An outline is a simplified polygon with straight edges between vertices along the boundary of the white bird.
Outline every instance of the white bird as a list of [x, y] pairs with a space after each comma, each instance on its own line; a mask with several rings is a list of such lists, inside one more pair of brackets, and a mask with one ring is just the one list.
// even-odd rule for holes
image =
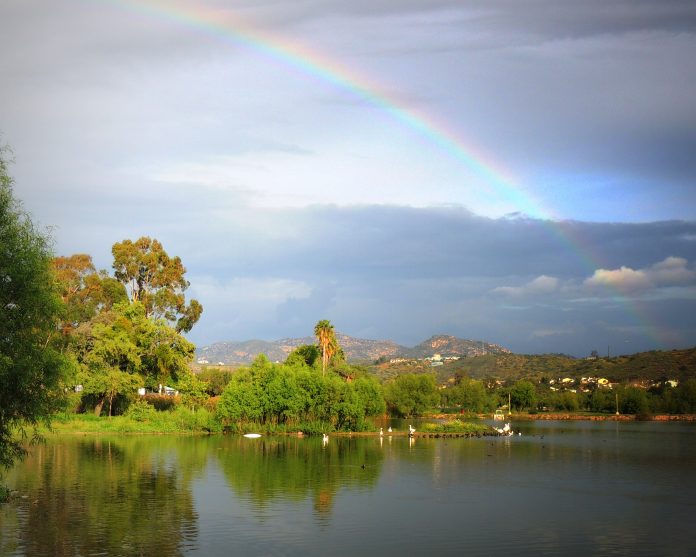
[[410, 436], [414, 434], [416, 430], [409, 424], [409, 434]]
[[391, 425], [388, 429], [388, 432], [390, 433], [392, 432], [392, 428]]
[[383, 429], [384, 428], [380, 427], [380, 431], [379, 432], [380, 436], [383, 436]]
[[324, 442], [322, 443], [327, 443], [329, 439], [329, 438], [328, 434], [325, 434], [324, 432], [322, 440]]
[[505, 423], [503, 428], [503, 432], [507, 432], [506, 433], [510, 431], [510, 425], [509, 423]]

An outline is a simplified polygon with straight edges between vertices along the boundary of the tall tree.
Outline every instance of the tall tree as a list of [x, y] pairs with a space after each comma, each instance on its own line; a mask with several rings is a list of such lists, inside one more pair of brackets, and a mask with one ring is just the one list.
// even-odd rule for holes
[[314, 333], [317, 338], [322, 355], [322, 373], [325, 374], [328, 361], [335, 352], [338, 346], [335, 336], [334, 327], [329, 320], [320, 320], [316, 325], [314, 329]]
[[98, 311], [110, 309], [115, 303], [127, 300], [127, 294], [124, 286], [116, 279], [107, 275], [106, 271], [96, 271], [90, 255], [84, 254], [76, 254], [68, 257], [62, 256], [53, 259], [53, 267], [59, 285], [60, 293], [64, 306], [61, 328], [65, 335], [69, 335], [74, 328], [95, 316]]
[[129, 303], [117, 303], [111, 310], [102, 312], [90, 321], [77, 328], [73, 334], [72, 351], [78, 367], [78, 378], [84, 389], [84, 393], [95, 400], [95, 414], [99, 415], [105, 403], [109, 402], [109, 413], [116, 397], [131, 398], [139, 386], [154, 388], [161, 383], [175, 382], [190, 372], [188, 368], [196, 348], [190, 342], [161, 320], [147, 318], [141, 302]]
[[141, 302], [145, 308], [147, 317], [163, 318], [170, 322], [174, 322], [177, 332], [189, 332], [201, 316], [203, 308], [197, 300], [192, 300], [187, 306], [184, 293], [190, 284], [184, 277], [186, 270], [178, 256], [170, 258], [159, 241], [148, 237], [142, 237], [134, 242], [128, 239], [113, 245], [112, 252], [114, 259], [113, 266], [116, 278], [126, 286], [133, 302]]
[[47, 421], [56, 404], [55, 390], [66, 362], [51, 342], [57, 328], [61, 305], [51, 267], [50, 237], [38, 231], [13, 194], [12, 188], [13, 182], [7, 171], [7, 150], [0, 147], [0, 465], [7, 467], [25, 452], [12, 433], [18, 426], [22, 431], [25, 425], [35, 426], [39, 421]]

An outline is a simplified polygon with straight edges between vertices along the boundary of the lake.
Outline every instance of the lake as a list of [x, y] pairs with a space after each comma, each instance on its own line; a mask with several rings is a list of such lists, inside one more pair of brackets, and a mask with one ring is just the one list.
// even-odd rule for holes
[[645, 422], [534, 422], [512, 423], [523, 435], [503, 438], [443, 439], [395, 437], [331, 437], [325, 446], [320, 438], [268, 437], [249, 439], [236, 436], [187, 437], [169, 436], [63, 436], [33, 448], [29, 457], [7, 474], [6, 483], [20, 495], [0, 509], [0, 555], [194, 555], [287, 556], [525, 555], [655, 555], [696, 556], [696, 424]]

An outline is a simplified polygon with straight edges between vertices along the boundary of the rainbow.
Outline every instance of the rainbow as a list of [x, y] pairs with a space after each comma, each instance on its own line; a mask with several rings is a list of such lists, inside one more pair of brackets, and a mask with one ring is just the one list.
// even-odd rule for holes
[[[272, 35], [235, 16], [228, 11], [211, 10], [198, 4], [160, 0], [92, 0], [149, 17], [172, 22], [220, 40], [241, 44], [282, 65], [346, 92], [384, 112], [397, 122], [453, 158], [481, 179], [492, 192], [513, 203], [523, 214], [546, 223], [552, 235], [579, 257], [591, 273], [601, 266], [584, 246], [581, 239], [573, 236], [570, 228], [554, 218], [538, 199], [534, 199], [504, 167], [470, 142], [464, 142], [461, 136], [438, 122], [434, 116], [409, 107], [384, 91], [380, 85], [350, 69], [334, 59], [308, 49], [302, 45], [276, 34]], [[629, 309], [632, 316], [650, 339], [663, 346], [667, 341], [639, 305], [629, 300], [616, 289], [615, 302]]]

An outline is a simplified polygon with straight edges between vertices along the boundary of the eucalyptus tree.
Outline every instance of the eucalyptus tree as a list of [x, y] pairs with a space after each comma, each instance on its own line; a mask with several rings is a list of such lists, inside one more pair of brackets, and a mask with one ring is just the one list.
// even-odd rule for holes
[[105, 270], [97, 271], [89, 254], [75, 254], [70, 256], [60, 256], [53, 259], [52, 264], [63, 304], [61, 328], [65, 336], [69, 336], [73, 329], [80, 324], [88, 321], [101, 311], [110, 309], [115, 303], [127, 300], [127, 294], [124, 286], [115, 278], [109, 276]]
[[132, 301], [142, 303], [148, 317], [162, 318], [174, 323], [177, 332], [189, 332], [201, 316], [203, 308], [197, 300], [191, 300], [187, 306], [184, 291], [189, 287], [189, 283], [184, 277], [186, 270], [179, 256], [170, 257], [158, 240], [147, 237], [142, 237], [134, 242], [128, 239], [113, 245], [112, 252], [114, 259], [113, 266], [115, 277], [125, 285]]

